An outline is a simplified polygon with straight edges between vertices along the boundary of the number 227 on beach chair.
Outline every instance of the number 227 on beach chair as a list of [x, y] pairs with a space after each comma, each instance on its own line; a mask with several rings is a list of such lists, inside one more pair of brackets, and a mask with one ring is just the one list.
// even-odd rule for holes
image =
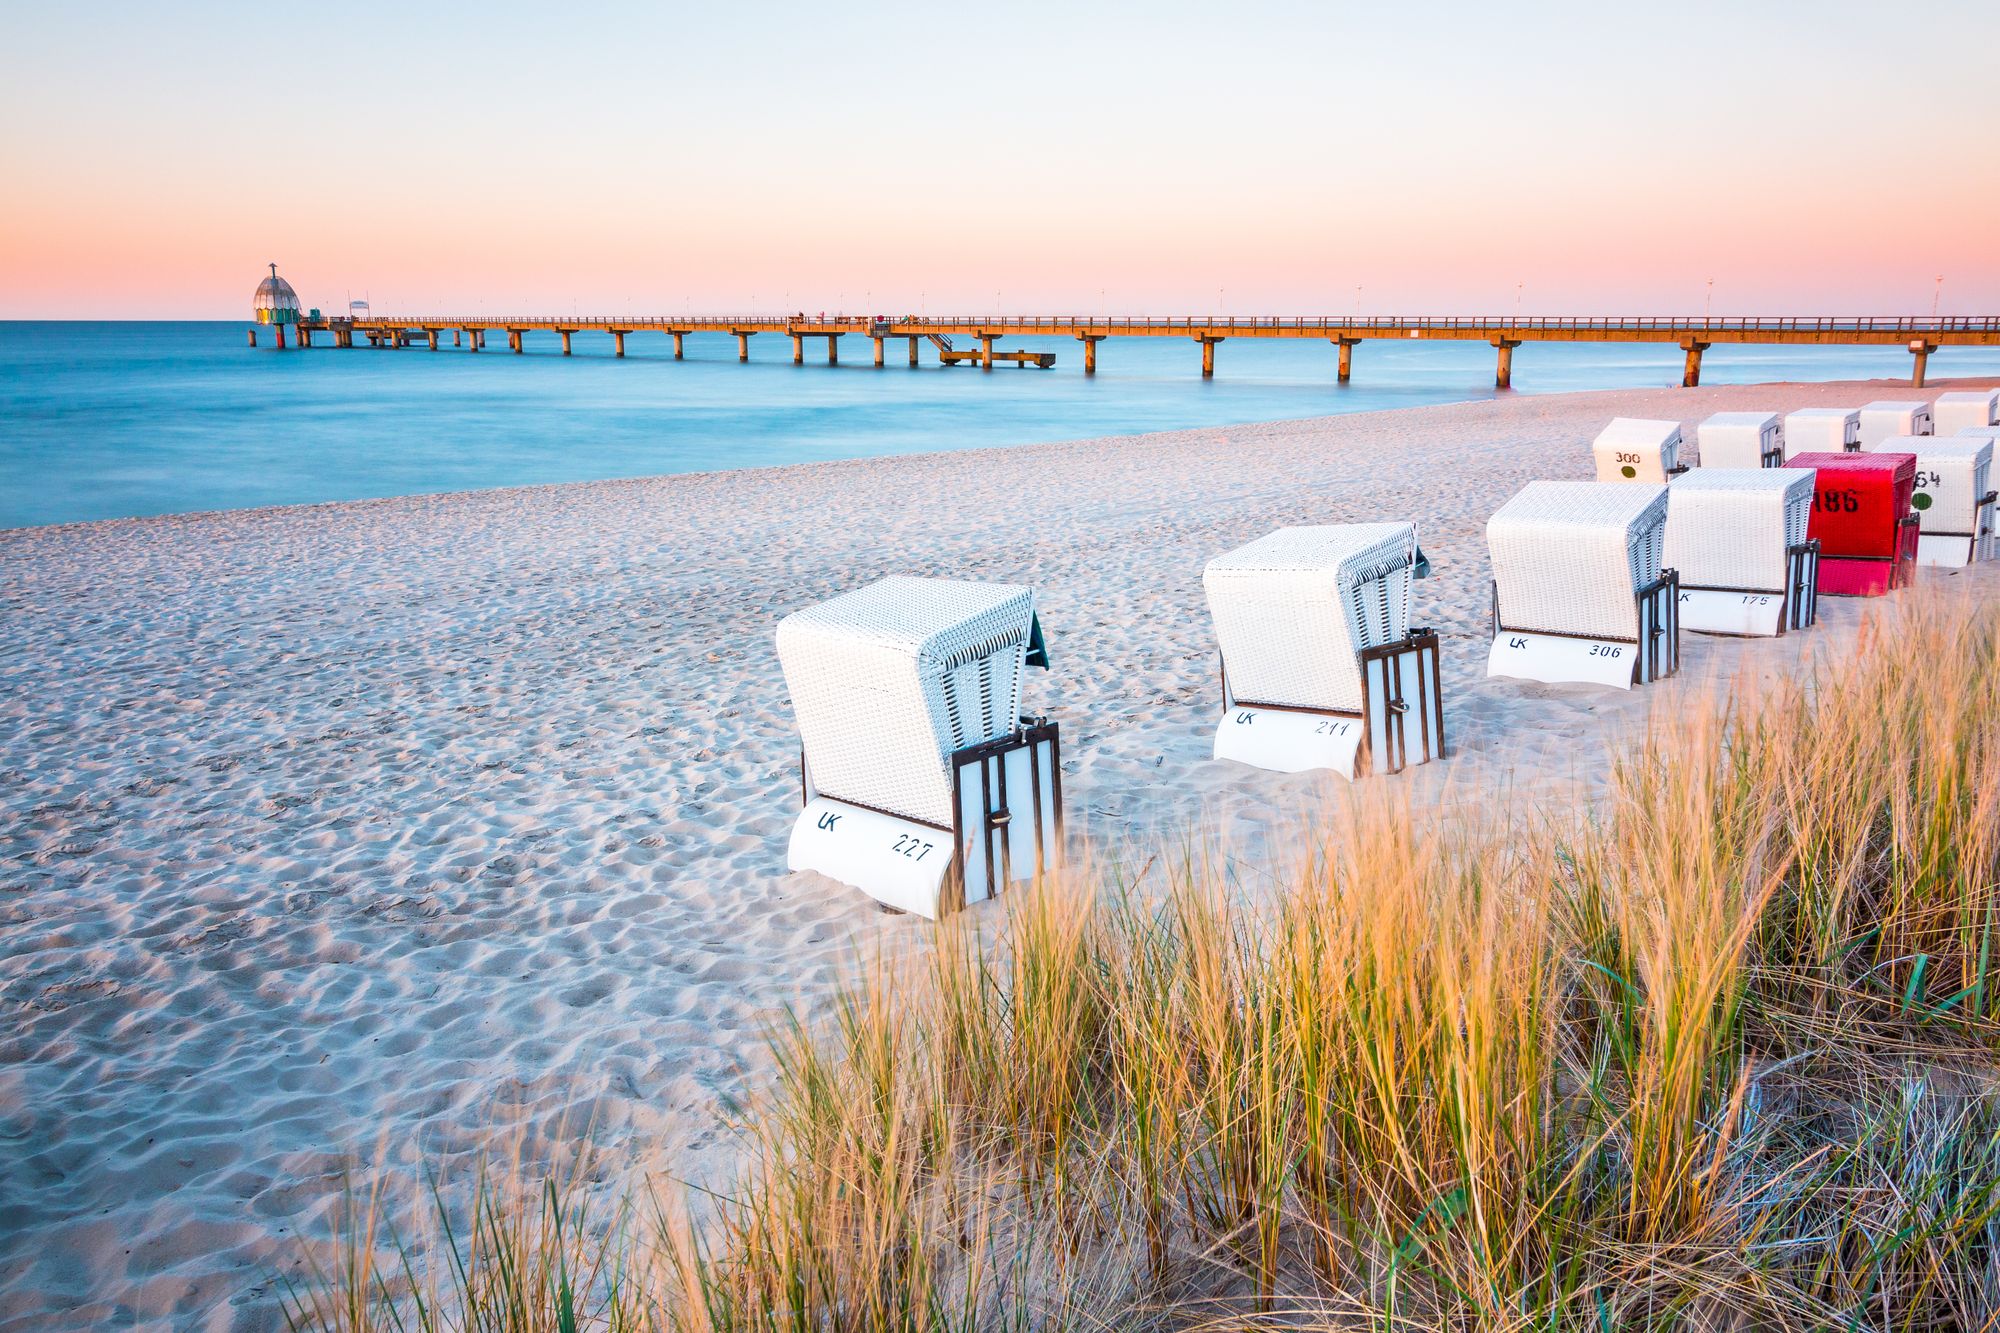
[[1787, 467], [1814, 469], [1817, 475], [1809, 534], [1820, 543], [1819, 590], [1822, 595], [1877, 596], [1905, 586], [1910, 580], [1918, 548], [1918, 520], [1912, 508], [1916, 466], [1914, 454], [1875, 452], [1860, 454], [1812, 452], [1793, 455]]
[[1412, 579], [1426, 571], [1412, 524], [1390, 523], [1285, 527], [1209, 562], [1202, 576], [1220, 649], [1223, 714], [1214, 739], [1214, 756], [1280, 772], [1328, 769], [1350, 779], [1369, 771], [1390, 773], [1443, 756], [1444, 746], [1438, 635], [1408, 626]]
[[816, 871], [860, 889], [887, 906], [931, 918], [995, 895], [1013, 881], [1037, 876], [1060, 863], [1063, 831], [1058, 729], [1053, 722], [1019, 716], [1024, 667], [1048, 665], [1030, 587], [893, 576], [789, 615], [777, 627], [778, 654], [800, 728], [803, 808], [787, 848], [789, 869]]
[[1539, 481], [1528, 484], [1493, 515], [1486, 526], [1493, 571], [1493, 638], [1487, 674], [1556, 683], [1579, 682], [1626, 688], [1671, 675], [1678, 667], [1679, 629], [1676, 572], [1661, 565], [1668, 487], [1658, 484]]

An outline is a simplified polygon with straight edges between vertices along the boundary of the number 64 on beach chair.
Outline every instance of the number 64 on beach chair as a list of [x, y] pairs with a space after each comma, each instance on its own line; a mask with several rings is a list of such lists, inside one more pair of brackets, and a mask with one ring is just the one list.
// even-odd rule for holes
[[860, 889], [889, 907], [932, 918], [999, 893], [1012, 881], [1035, 877], [1060, 863], [1063, 831], [1058, 727], [1019, 713], [1025, 667], [1048, 666], [1031, 588], [931, 578], [890, 577], [789, 615], [777, 627], [778, 654], [799, 725], [804, 809], [794, 826], [787, 851], [790, 870], [815, 870]]
[[1486, 527], [1492, 563], [1494, 639], [1489, 653], [1488, 674], [1556, 683], [1579, 682], [1626, 688], [1672, 675], [1679, 663], [1678, 576], [1661, 563], [1668, 488], [1659, 484], [1538, 481], [1528, 485], [1493, 514]]
[[1411, 581], [1427, 571], [1411, 523], [1391, 523], [1286, 527], [1208, 562], [1202, 576], [1220, 650], [1223, 715], [1215, 732], [1214, 756], [1284, 773], [1326, 769], [1351, 779], [1369, 771], [1390, 773], [1443, 756], [1444, 739], [1438, 635], [1408, 626]]

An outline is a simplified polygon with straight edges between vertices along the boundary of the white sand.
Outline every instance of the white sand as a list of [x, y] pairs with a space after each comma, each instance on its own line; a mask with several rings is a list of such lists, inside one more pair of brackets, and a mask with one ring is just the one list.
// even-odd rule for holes
[[1611, 415], [1678, 417], [1908, 396], [1883, 383], [1589, 393], [993, 451], [0, 533], [0, 1326], [269, 1327], [293, 1232], [321, 1224], [350, 1161], [443, 1159], [505, 1140], [509, 1128], [593, 1124], [613, 1156], [644, 1149], [694, 1174], [728, 1161], [724, 1106], [761, 1071], [759, 1033], [785, 1003], [822, 996], [854, 949], [928, 930], [827, 882], [783, 873], [784, 836], [797, 805], [796, 745], [771, 639], [784, 611], [896, 570], [1035, 583], [1056, 669], [1030, 678], [1029, 704], [1061, 722], [1072, 828], [1104, 841], [1195, 819], [1246, 847], [1309, 800], [1320, 783], [1210, 762], [1216, 666], [1199, 580], [1205, 558], [1281, 524], [1414, 517], [1436, 572], [1418, 587], [1417, 619], [1444, 632], [1452, 761], [1411, 787], [1425, 794], [1602, 774], [1603, 746], [1719, 669], [1785, 670], [1803, 648], [1851, 636], [1859, 603], [1823, 601], [1824, 628], [1774, 642], [1686, 638], [1681, 681], [1633, 693], [1483, 680], [1488, 595], [1483, 520], [1527, 479], [1591, 475], [1587, 441]]

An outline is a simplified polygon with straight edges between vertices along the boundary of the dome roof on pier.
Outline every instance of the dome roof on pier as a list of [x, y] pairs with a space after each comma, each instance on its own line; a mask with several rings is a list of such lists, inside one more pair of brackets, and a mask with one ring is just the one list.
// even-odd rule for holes
[[253, 310], [258, 311], [298, 311], [299, 302], [295, 291], [287, 281], [277, 275], [276, 267], [273, 262], [270, 274], [257, 285], [253, 301]]

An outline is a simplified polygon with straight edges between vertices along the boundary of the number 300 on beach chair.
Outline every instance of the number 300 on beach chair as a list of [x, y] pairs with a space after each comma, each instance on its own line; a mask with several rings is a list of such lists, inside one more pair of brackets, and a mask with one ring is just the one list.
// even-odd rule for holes
[[1654, 484], [1539, 481], [1530, 483], [1491, 517], [1487, 530], [1494, 580], [1494, 634], [1487, 674], [1551, 682], [1583, 682], [1625, 688], [1671, 675], [1679, 665], [1678, 576], [1661, 564], [1668, 486]]
[[778, 654], [800, 728], [804, 808], [790, 836], [788, 868], [817, 871], [854, 886], [888, 906], [932, 919], [1059, 865], [1063, 833], [1058, 731], [1054, 723], [1019, 716], [1024, 667], [1048, 665], [1030, 587], [923, 578], [891, 577], [786, 616], [777, 627]]
[[1682, 442], [1680, 423], [1674, 421], [1628, 418], [1614, 418], [1592, 443], [1598, 482], [1636, 481], [1660, 483], [1688, 469], [1679, 463], [1678, 455]]
[[1411, 523], [1286, 527], [1209, 562], [1202, 576], [1220, 648], [1223, 714], [1215, 735], [1214, 756], [1280, 772], [1326, 769], [1351, 779], [1368, 771], [1393, 773], [1444, 754], [1439, 641], [1434, 631], [1408, 627], [1411, 582], [1424, 571]]

